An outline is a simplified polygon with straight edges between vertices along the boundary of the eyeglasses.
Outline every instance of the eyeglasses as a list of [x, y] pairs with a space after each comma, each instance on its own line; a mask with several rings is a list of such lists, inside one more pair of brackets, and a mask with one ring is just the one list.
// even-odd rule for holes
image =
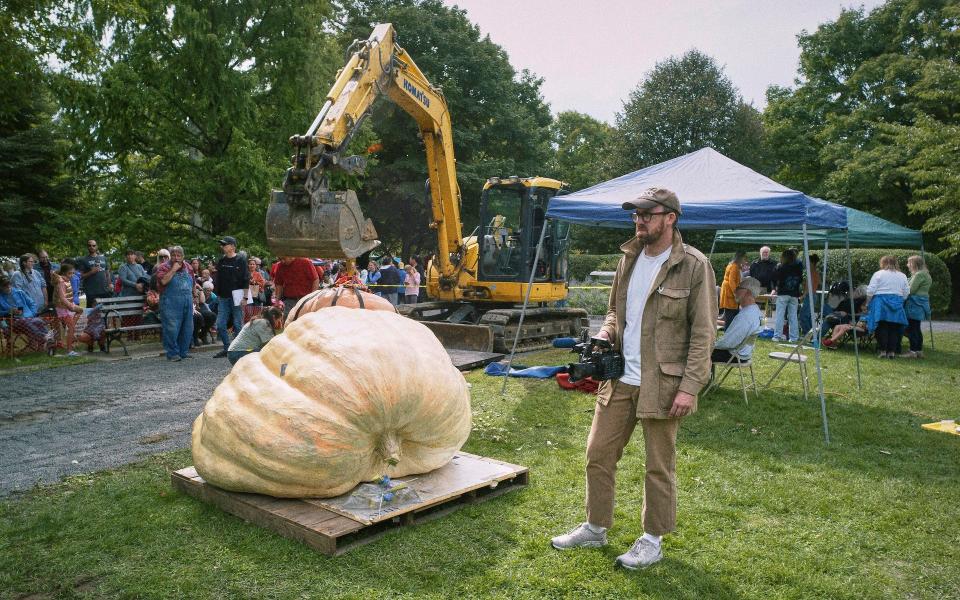
[[658, 212], [632, 213], [632, 219], [635, 223], [638, 222], [649, 223], [655, 215], [660, 215], [669, 214], [670, 211], [656, 211]]
[[98, 245], [95, 243], [91, 244], [88, 244], [88, 247], [95, 247]]

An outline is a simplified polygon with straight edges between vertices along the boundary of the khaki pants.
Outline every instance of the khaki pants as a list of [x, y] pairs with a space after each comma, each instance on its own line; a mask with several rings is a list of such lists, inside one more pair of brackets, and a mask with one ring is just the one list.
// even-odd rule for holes
[[586, 485], [587, 521], [593, 525], [610, 528], [613, 522], [616, 466], [639, 420], [642, 426], [646, 456], [642, 520], [645, 532], [654, 535], [664, 535], [674, 530], [676, 522], [676, 437], [680, 419], [637, 419], [638, 387], [612, 380], [609, 402], [605, 405], [598, 402], [587, 444]]

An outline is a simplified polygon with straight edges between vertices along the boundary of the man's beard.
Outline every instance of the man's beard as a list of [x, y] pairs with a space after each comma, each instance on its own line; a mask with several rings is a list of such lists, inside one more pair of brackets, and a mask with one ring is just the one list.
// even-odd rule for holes
[[658, 243], [667, 232], [668, 227], [665, 223], [661, 221], [654, 227], [652, 223], [647, 225], [644, 232], [637, 231], [636, 236], [640, 242], [646, 245]]

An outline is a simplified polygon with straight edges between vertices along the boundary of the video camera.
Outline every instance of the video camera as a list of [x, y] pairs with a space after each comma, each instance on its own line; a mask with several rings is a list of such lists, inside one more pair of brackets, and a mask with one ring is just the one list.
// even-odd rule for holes
[[603, 338], [591, 337], [585, 328], [581, 334], [579, 343], [573, 347], [572, 352], [579, 354], [580, 362], [568, 364], [569, 381], [573, 382], [590, 377], [596, 381], [608, 380], [620, 377], [624, 371], [624, 359], [622, 354], [614, 351], [611, 342]]

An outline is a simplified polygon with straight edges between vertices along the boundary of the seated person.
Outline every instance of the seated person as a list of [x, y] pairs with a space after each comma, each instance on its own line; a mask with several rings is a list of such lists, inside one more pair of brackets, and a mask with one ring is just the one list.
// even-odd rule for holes
[[5, 318], [3, 324], [11, 326], [15, 331], [19, 329], [26, 333], [32, 347], [39, 349], [44, 348], [47, 342], [53, 339], [53, 335], [43, 320], [37, 316], [37, 306], [32, 297], [21, 289], [13, 288], [11, 278], [5, 275], [0, 275], [0, 317], [11, 318], [7, 323]]
[[[835, 349], [838, 347], [839, 340], [846, 334], [850, 332], [854, 329], [854, 325], [847, 323], [842, 323], [836, 325], [833, 329], [830, 336], [822, 339], [823, 345], [828, 348]], [[868, 336], [866, 317], [866, 313], [861, 315], [856, 324], [857, 336]]]
[[276, 335], [277, 330], [282, 327], [283, 319], [283, 311], [277, 307], [269, 307], [246, 323], [228, 348], [227, 357], [231, 364], [236, 364], [243, 356], [255, 352], [259, 352], [265, 344]]
[[105, 339], [104, 335], [106, 323], [101, 308], [99, 304], [91, 309], [87, 309], [82, 317], [78, 320], [77, 329], [81, 331], [76, 335], [76, 341], [86, 345], [88, 353], [93, 352], [93, 343], [97, 342], [101, 352], [106, 352]]
[[193, 292], [194, 306], [193, 321], [194, 319], [193, 341], [192, 343], [193, 347], [198, 347], [206, 343], [212, 343], [213, 340], [210, 331], [216, 321], [216, 314], [210, 310], [206, 302], [206, 295], [201, 286], [195, 282]]
[[[835, 296], [832, 288], [830, 297], [827, 304], [834, 307], [830, 314], [826, 315], [822, 324], [820, 333], [822, 338], [827, 338], [831, 329], [839, 325], [849, 325], [853, 322], [854, 317], [858, 317], [865, 311], [866, 297], [866, 287], [862, 285], [856, 287], [852, 293], [854, 316], [852, 317], [849, 312], [850, 308], [850, 301], [846, 294]], [[834, 298], [840, 298], [836, 302], [834, 306]]]
[[[751, 335], [760, 333], [762, 314], [756, 303], [756, 298], [760, 293], [761, 286], [758, 279], [751, 277], [741, 279], [734, 291], [734, 297], [739, 305], [739, 311], [730, 323], [722, 337], [717, 340], [711, 358], [712, 362], [729, 362], [733, 356], [732, 351]], [[751, 360], [753, 345], [745, 345], [740, 349], [737, 358], [737, 362]]]

